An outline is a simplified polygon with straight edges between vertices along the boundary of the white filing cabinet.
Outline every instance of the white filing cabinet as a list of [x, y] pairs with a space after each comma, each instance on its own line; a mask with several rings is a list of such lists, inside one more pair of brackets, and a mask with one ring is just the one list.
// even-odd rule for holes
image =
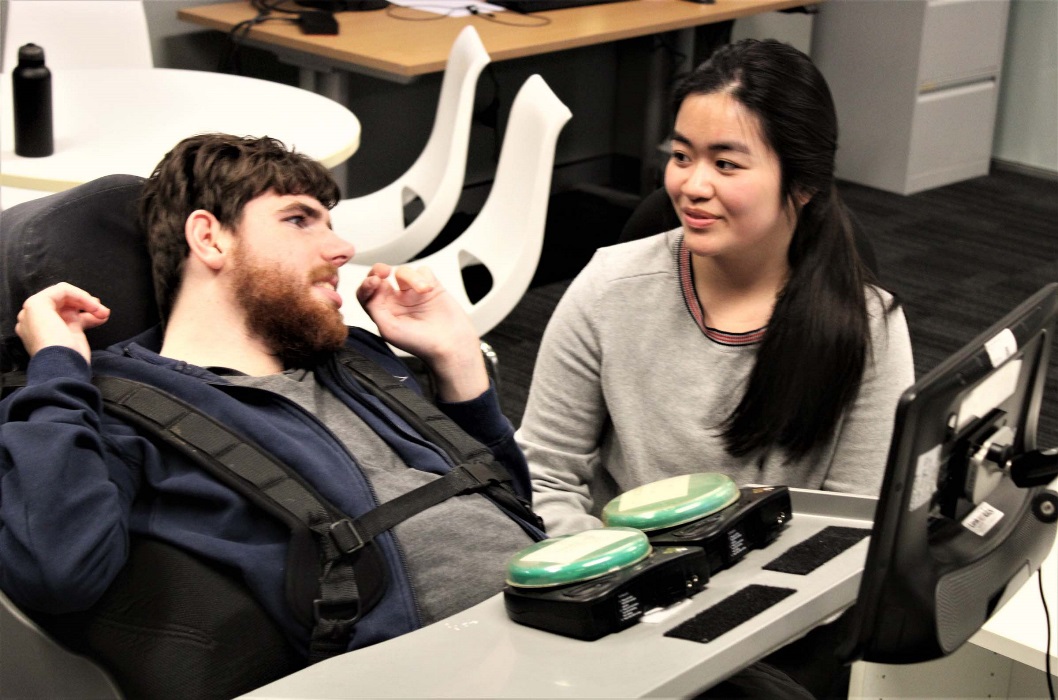
[[822, 4], [813, 24], [812, 57], [830, 84], [839, 117], [837, 177], [903, 195], [989, 173], [990, 161], [1009, 6], [1009, 0], [829, 0]]

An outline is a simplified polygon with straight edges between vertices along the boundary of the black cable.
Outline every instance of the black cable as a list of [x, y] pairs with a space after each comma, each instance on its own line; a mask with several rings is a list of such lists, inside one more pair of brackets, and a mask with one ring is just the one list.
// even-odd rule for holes
[[[251, 0], [251, 5], [258, 13], [255, 17], [238, 23], [228, 32], [227, 52], [222, 57], [218, 66], [218, 72], [241, 74], [241, 66], [238, 59], [238, 54], [243, 42], [251, 29], [259, 24], [269, 21], [282, 21], [296, 23], [298, 11], [281, 6], [287, 0]], [[274, 11], [293, 14], [295, 17], [275, 17], [270, 15]]]
[[[430, 21], [443, 19], [451, 15], [457, 8], [450, 8], [440, 5], [436, 6], [424, 5], [419, 5], [415, 7], [409, 7], [391, 3], [386, 9], [387, 15], [395, 19], [406, 21]], [[421, 8], [427, 8], [434, 7], [438, 9], [443, 9], [447, 8], [447, 12], [442, 13], [429, 10], [421, 10], [426, 14], [420, 15], [417, 11]], [[414, 12], [411, 15], [401, 16], [400, 10], [409, 10]]]
[[[503, 12], [498, 14], [490, 12], [483, 12], [475, 5], [471, 4], [465, 8], [470, 14], [505, 26], [534, 28], [548, 25], [552, 21], [550, 18], [516, 11], [511, 11]], [[509, 21], [500, 18], [507, 17], [521, 17], [528, 21]], [[536, 22], [531, 22], [527, 20], [540, 20]]]
[[1044, 619], [1046, 627], [1046, 634], [1045, 665], [1046, 677], [1049, 693], [1051, 700], [1055, 700], [1055, 692], [1052, 677], [1050, 660], [1051, 644], [1052, 646], [1050, 616], [1044, 591], [1043, 580], [1043, 566], [1037, 572], [1038, 583], [1041, 601], [1044, 611]]
[[[454, 8], [442, 5], [433, 6], [426, 4], [411, 6], [404, 6], [391, 3], [387, 8], [387, 15], [395, 19], [406, 21], [431, 21], [445, 18], [451, 16], [456, 10], [465, 10], [471, 15], [489, 21], [507, 26], [532, 28], [545, 26], [551, 23], [551, 18], [531, 15], [514, 11], [495, 13], [483, 10], [474, 4]], [[500, 18], [505, 15], [521, 17], [528, 21], [510, 21]], [[431, 16], [422, 16], [416, 12], [412, 14], [402, 14], [400, 10], [413, 11], [422, 10]], [[426, 9], [431, 7], [448, 10], [442, 13]]]
[[292, 23], [297, 23], [297, 17], [273, 17], [260, 15], [252, 19], [240, 22], [231, 29], [228, 35], [228, 51], [222, 59], [218, 68], [218, 72], [241, 74], [241, 65], [238, 59], [238, 54], [243, 42], [251, 29], [259, 24], [270, 21], [282, 21]]

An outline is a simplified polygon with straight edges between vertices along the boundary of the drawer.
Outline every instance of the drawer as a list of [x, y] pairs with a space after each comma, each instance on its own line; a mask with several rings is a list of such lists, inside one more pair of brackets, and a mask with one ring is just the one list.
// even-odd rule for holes
[[931, 0], [926, 5], [923, 25], [918, 85], [921, 92], [984, 77], [998, 75], [1003, 60], [1009, 0]]
[[916, 191], [970, 177], [987, 174], [992, 150], [994, 123], [999, 88], [993, 79], [920, 95], [916, 101], [911, 133], [908, 167], [908, 191]]

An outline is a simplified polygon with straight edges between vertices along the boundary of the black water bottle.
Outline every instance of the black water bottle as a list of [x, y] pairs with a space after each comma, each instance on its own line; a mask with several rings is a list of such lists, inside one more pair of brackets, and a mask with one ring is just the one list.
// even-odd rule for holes
[[44, 61], [44, 49], [31, 43], [20, 47], [18, 54], [18, 64], [12, 74], [15, 154], [26, 157], [40, 157], [52, 155], [54, 149], [52, 113], [51, 74]]

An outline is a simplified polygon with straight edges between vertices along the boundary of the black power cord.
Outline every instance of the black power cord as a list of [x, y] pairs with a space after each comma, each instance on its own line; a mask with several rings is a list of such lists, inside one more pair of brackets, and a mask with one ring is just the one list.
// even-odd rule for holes
[[[387, 15], [396, 19], [407, 21], [429, 21], [443, 19], [460, 10], [465, 11], [471, 15], [494, 23], [508, 26], [532, 28], [545, 26], [551, 23], [550, 18], [511, 11], [496, 13], [485, 10], [473, 3], [460, 7], [451, 7], [447, 5], [432, 6], [426, 3], [412, 6], [404, 6], [392, 2], [387, 9]], [[511, 15], [504, 19], [503, 15]], [[441, 13], [437, 10], [446, 10]]]
[[1052, 672], [1050, 660], [1052, 643], [1051, 632], [1050, 612], [1047, 605], [1043, 582], [1043, 566], [1037, 572], [1038, 584], [1041, 602], [1043, 606], [1046, 631], [1045, 668], [1047, 684], [1051, 700], [1055, 700], [1055, 691], [1052, 678]]
[[[251, 0], [251, 5], [257, 12], [256, 17], [237, 23], [228, 33], [227, 50], [222, 57], [218, 66], [218, 72], [241, 74], [241, 65], [239, 59], [239, 52], [247, 35], [252, 28], [260, 24], [271, 21], [297, 22], [296, 11], [280, 7], [286, 0]], [[295, 16], [272, 16], [273, 11], [289, 13]]]
[[239, 59], [239, 53], [248, 34], [252, 28], [266, 22], [275, 21], [287, 22], [299, 25], [304, 33], [334, 35], [338, 33], [338, 24], [331, 13], [320, 9], [305, 9], [307, 5], [300, 8], [286, 7], [287, 0], [251, 0], [251, 6], [258, 12], [255, 17], [238, 23], [228, 33], [227, 50], [218, 67], [218, 72], [241, 74], [241, 65]]

